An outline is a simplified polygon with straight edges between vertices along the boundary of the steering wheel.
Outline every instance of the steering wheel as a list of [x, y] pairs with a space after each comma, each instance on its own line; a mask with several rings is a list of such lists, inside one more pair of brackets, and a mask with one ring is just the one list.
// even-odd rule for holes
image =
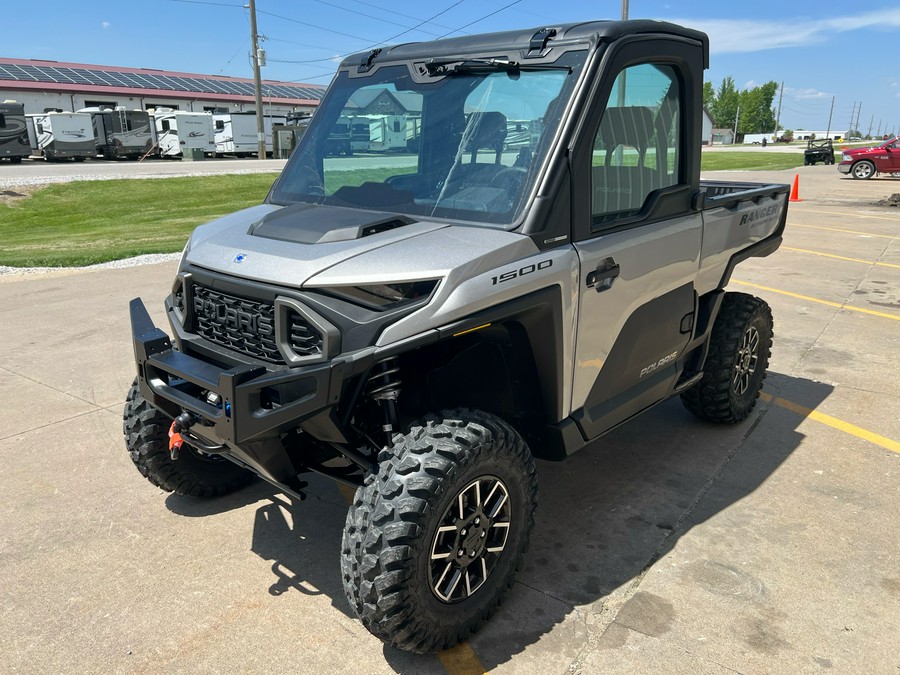
[[516, 167], [504, 167], [491, 178], [490, 187], [502, 189], [509, 192], [515, 193], [523, 183], [527, 173], [526, 168]]

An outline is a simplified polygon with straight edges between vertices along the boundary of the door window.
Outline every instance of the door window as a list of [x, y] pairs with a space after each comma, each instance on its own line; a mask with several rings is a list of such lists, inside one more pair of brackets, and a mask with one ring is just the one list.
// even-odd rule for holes
[[594, 139], [592, 158], [592, 213], [594, 226], [600, 226], [639, 213], [653, 191], [679, 184], [679, 151], [682, 137], [681, 124], [682, 111], [681, 88], [675, 69], [667, 65], [642, 64], [629, 67], [620, 72], [612, 89]]

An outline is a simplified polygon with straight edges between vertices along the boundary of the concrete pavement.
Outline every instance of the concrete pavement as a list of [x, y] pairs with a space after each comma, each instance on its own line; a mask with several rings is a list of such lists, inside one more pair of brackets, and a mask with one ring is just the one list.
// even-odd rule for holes
[[[133, 376], [126, 302], [141, 294], [158, 324], [165, 326], [161, 303], [174, 274], [175, 264], [0, 278], [0, 633], [0, 672], [257, 672], [471, 672], [479, 668], [501, 673], [642, 672], [896, 672], [900, 664], [900, 511], [900, 365], [900, 212], [869, 205], [900, 189], [900, 180], [853, 181], [839, 178], [832, 166], [799, 169], [802, 203], [791, 205], [784, 245], [775, 255], [739, 265], [732, 289], [761, 295], [774, 307], [775, 342], [765, 398], [748, 421], [730, 428], [698, 422], [673, 399], [561, 463], [539, 462], [541, 501], [527, 565], [498, 615], [468, 644], [448, 654], [416, 657], [384, 647], [352, 617], [340, 586], [337, 556], [347, 500], [331, 482], [313, 478], [310, 499], [297, 504], [261, 482], [224, 499], [205, 502], [163, 494], [138, 475], [124, 449], [121, 432], [122, 399]], [[794, 171], [709, 174], [725, 180], [789, 182]]]

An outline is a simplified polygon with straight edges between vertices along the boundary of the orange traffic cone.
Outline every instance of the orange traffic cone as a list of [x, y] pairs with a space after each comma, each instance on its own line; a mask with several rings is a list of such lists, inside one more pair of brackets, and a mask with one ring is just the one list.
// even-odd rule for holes
[[789, 200], [791, 202], [800, 202], [805, 201], [799, 198], [799, 174], [795, 174], [795, 176], [792, 187]]

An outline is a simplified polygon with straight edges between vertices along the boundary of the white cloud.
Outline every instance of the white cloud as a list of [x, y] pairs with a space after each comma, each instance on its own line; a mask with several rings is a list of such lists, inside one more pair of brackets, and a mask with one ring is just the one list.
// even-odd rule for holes
[[670, 19], [676, 23], [681, 23], [709, 33], [711, 53], [755, 52], [771, 49], [802, 46], [819, 43], [835, 34], [864, 29], [889, 29], [900, 28], [900, 8], [874, 10], [858, 15], [815, 20], [796, 17], [782, 17], [776, 20], [766, 21], [751, 19]]
[[794, 88], [785, 86], [785, 93], [796, 99], [805, 99], [810, 100], [825, 99], [829, 99], [833, 94], [825, 92], [812, 88]]
[[104, 30], [108, 30], [111, 26], [112, 25], [111, 23], [107, 21], [103, 21], [101, 24], [101, 25]]
[[748, 89], [752, 89], [756, 87], [757, 85], [756, 81], [752, 79], [750, 79], [744, 84], [743, 89], [747, 90]]

